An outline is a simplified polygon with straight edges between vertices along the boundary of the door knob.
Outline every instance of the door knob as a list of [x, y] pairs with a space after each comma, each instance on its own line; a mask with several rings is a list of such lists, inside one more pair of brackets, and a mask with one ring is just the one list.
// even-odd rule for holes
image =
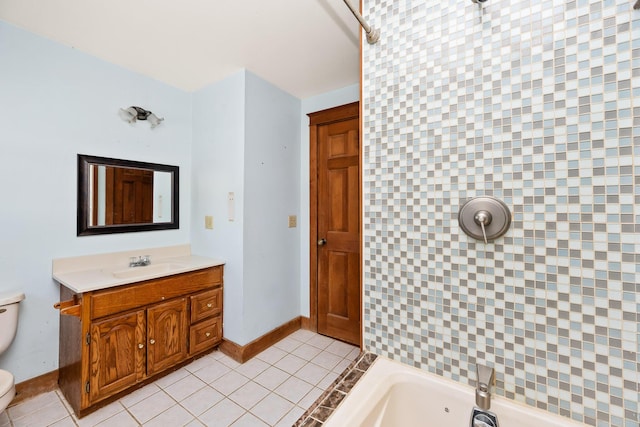
[[326, 244], [326, 239], [322, 238], [323, 239], [319, 239], [317, 243], [319, 245], [317, 246], [322, 246]]

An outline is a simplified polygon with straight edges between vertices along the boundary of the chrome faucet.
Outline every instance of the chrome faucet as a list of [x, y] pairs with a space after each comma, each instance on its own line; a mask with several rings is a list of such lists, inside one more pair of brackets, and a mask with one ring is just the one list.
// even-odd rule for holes
[[129, 267], [134, 267], [147, 266], [151, 264], [151, 260], [149, 255], [145, 255], [143, 256], [135, 257], [130, 257]]
[[470, 427], [499, 427], [497, 415], [489, 411], [491, 403], [491, 387], [494, 382], [494, 369], [490, 367], [479, 364], [476, 364], [477, 382], [475, 393], [475, 399], [477, 407], [474, 408], [472, 412]]
[[491, 403], [491, 387], [494, 381], [494, 369], [490, 367], [479, 364], [476, 364], [477, 378], [477, 384], [475, 394], [476, 405], [483, 410], [489, 410]]

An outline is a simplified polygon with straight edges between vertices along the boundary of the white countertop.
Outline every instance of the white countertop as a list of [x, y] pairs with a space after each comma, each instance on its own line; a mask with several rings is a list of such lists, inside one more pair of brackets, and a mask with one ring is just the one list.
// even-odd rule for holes
[[[53, 261], [53, 278], [58, 282], [76, 293], [105, 289], [117, 286], [193, 271], [225, 264], [222, 260], [190, 254], [190, 245], [181, 245], [172, 247], [147, 249], [114, 253], [59, 259]], [[136, 267], [128, 267], [129, 257], [149, 254], [152, 263], [148, 266]]]

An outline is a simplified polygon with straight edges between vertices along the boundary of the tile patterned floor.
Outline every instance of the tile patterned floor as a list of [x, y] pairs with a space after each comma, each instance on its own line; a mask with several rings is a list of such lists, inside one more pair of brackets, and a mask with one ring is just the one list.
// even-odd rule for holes
[[244, 364], [239, 364], [218, 350], [176, 371], [79, 420], [75, 416], [59, 390], [43, 394], [9, 408], [0, 415], [0, 427], [35, 427], [54, 426], [58, 427], [113, 426], [121, 427], [138, 426], [169, 426], [262, 427], [267, 426], [290, 427], [315, 401], [359, 354], [358, 348], [306, 330], [298, 330]]

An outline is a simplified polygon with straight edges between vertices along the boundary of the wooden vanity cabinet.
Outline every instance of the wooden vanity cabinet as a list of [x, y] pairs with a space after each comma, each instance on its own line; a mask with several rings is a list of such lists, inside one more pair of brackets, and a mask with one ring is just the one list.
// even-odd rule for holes
[[80, 307], [80, 317], [60, 315], [60, 363], [59, 386], [78, 416], [83, 416], [100, 406], [122, 395], [127, 390], [144, 383], [160, 373], [182, 364], [198, 354], [214, 348], [222, 340], [222, 265], [203, 270], [102, 290], [88, 292], [78, 295], [61, 285], [61, 298], [73, 298]]

